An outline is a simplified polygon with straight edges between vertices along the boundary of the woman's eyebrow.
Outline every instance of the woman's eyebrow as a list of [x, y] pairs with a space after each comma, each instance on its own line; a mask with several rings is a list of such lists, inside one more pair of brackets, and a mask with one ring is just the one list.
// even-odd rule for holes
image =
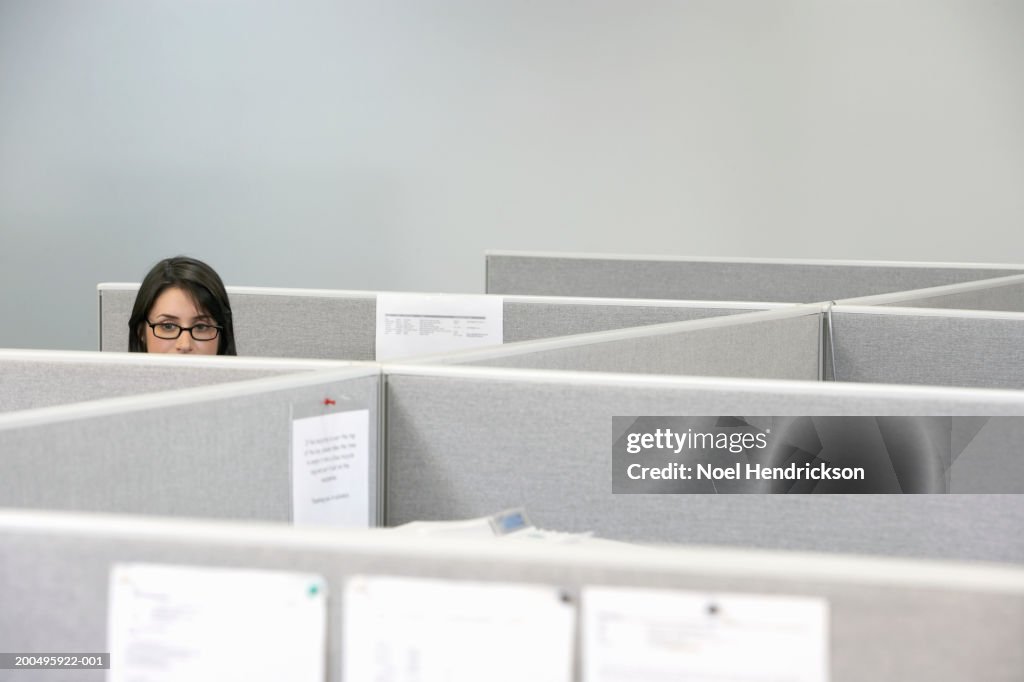
[[162, 313], [155, 316], [157, 319], [178, 320], [180, 319], [176, 316], [171, 314]]

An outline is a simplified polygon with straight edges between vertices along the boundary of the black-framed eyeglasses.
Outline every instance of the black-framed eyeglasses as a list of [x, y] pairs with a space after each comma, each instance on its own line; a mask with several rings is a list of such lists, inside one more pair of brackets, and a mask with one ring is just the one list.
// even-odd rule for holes
[[166, 322], [162, 322], [154, 323], [147, 321], [147, 324], [151, 329], [154, 335], [158, 338], [166, 340], [175, 340], [179, 338], [182, 332], [188, 331], [195, 341], [208, 341], [216, 339], [219, 333], [222, 328], [218, 326], [202, 323], [194, 325], [191, 327], [184, 327], [174, 323]]

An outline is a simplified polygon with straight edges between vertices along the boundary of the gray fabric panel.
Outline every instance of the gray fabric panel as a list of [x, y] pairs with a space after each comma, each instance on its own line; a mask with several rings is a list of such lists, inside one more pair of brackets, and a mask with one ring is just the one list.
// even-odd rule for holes
[[833, 332], [831, 342], [835, 352], [833, 376], [840, 381], [914, 384], [995, 388], [1024, 389], [1024, 321], [1001, 319], [963, 318], [938, 316], [847, 313], [833, 311], [832, 316]]
[[674, 306], [548, 303], [541, 301], [520, 302], [504, 301], [503, 339], [507, 343], [642, 326], [751, 312], [755, 309], [692, 307]]
[[[829, 605], [830, 680], [837, 682], [953, 682], [982, 679], [993, 682], [1016, 682], [1024, 677], [1024, 597], [1018, 592], [809, 580], [766, 575], [753, 568], [748, 574], [730, 575], [715, 571], [621, 568], [599, 563], [569, 563], [556, 551], [548, 563], [522, 562], [508, 555], [452, 558], [425, 556], [420, 552], [327, 549], [295, 543], [285, 548], [278, 543], [228, 543], [218, 538], [188, 541], [142, 539], [127, 541], [120, 537], [51, 532], [32, 534], [0, 527], [0, 600], [0, 639], [9, 651], [106, 651], [106, 621], [109, 573], [115, 563], [140, 562], [312, 572], [326, 577], [329, 592], [327, 681], [340, 682], [344, 581], [352, 575], [371, 574], [486, 581], [518, 581], [559, 586], [578, 599], [580, 589], [587, 585], [626, 586], [731, 593], [801, 595], [825, 598]], [[71, 679], [66, 671], [7, 672], [6, 680], [41, 682]], [[74, 671], [74, 681], [102, 682], [105, 671]], [[578, 663], [574, 679], [581, 679]]]
[[[230, 293], [238, 355], [246, 356], [328, 359], [372, 362], [375, 358], [376, 297], [372, 293], [362, 298], [242, 293]], [[103, 290], [101, 294], [101, 351], [128, 351], [128, 322], [136, 291]]]
[[[329, 393], [342, 406], [346, 400], [370, 409], [370, 453], [377, 452], [378, 377], [372, 376], [297, 388], [146, 410], [0, 430], [0, 507], [94, 511], [136, 514], [287, 521], [291, 519], [290, 443], [291, 437], [290, 405], [316, 405]], [[371, 454], [371, 480], [377, 480], [376, 461]], [[371, 509], [376, 508], [377, 494], [371, 488]]]
[[98, 291], [100, 318], [100, 351], [126, 352], [129, 350], [129, 334], [128, 325], [137, 290], [130, 291], [102, 289]]
[[1024, 284], [1017, 284], [974, 290], [955, 294], [915, 299], [910, 299], [885, 305], [905, 307], [958, 309], [1004, 311], [1009, 312], [1024, 312]]
[[[1024, 537], [1019, 522], [1024, 516], [1024, 495], [613, 495], [611, 478], [612, 416], [626, 415], [1024, 415], [1024, 395], [1019, 405], [958, 402], [947, 396], [916, 400], [842, 396], [825, 392], [802, 396], [753, 391], [732, 393], [724, 390], [562, 384], [521, 381], [391, 375], [387, 377], [388, 434], [387, 524], [395, 525], [419, 519], [455, 519], [481, 516], [503, 508], [524, 506], [537, 525], [571, 531], [594, 531], [601, 537], [633, 541], [655, 541], [920, 557], [1024, 562]], [[1024, 433], [1006, 433], [1007, 442], [993, 445], [1017, 453]]]
[[280, 375], [287, 372], [283, 370], [265, 370], [245, 368], [148, 366], [129, 364], [87, 363], [0, 360], [0, 412], [37, 408], [69, 403], [187, 388]]
[[886, 266], [865, 266], [825, 264], [633, 260], [621, 259], [537, 257], [488, 254], [486, 292], [492, 294], [506, 294], [704, 300], [769, 301], [809, 303], [908, 290], [1018, 274], [1020, 270], [1000, 269]]
[[373, 294], [363, 298], [342, 298], [307, 296], [291, 296], [252, 294], [232, 294], [231, 299], [235, 319], [238, 354], [271, 357], [310, 358], [361, 361], [375, 361], [376, 298]]
[[763, 321], [612, 341], [508, 355], [465, 363], [470, 365], [520, 368], [710, 376], [817, 380], [819, 375], [820, 318], [817, 314]]

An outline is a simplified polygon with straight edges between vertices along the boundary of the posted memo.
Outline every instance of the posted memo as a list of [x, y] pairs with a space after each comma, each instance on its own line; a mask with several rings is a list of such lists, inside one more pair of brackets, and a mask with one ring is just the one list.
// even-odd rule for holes
[[503, 298], [499, 296], [476, 295], [392, 294], [383, 293], [377, 295], [376, 310], [376, 359], [379, 361], [501, 344], [503, 340]]
[[325, 678], [327, 602], [326, 581], [319, 575], [277, 571], [146, 564], [115, 564], [111, 571], [108, 604], [108, 645], [112, 656], [107, 682], [220, 682], [224, 680], [244, 680], [248, 682], [322, 682]]
[[690, 591], [637, 588], [589, 587], [583, 588], [582, 624], [582, 682], [625, 682], [633, 680], [691, 680], [723, 682], [827, 682], [829, 674], [829, 604], [823, 599], [810, 597], [748, 594], [712, 594]]
[[338, 527], [369, 528], [369, 409], [363, 409], [292, 420], [292, 477], [293, 523], [297, 525], [325, 525]]

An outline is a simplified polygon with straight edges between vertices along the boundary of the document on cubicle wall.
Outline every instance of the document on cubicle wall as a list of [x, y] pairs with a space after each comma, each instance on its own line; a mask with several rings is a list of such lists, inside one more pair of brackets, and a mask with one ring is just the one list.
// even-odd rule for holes
[[108, 645], [111, 657], [107, 682], [221, 682], [225, 680], [244, 680], [248, 682], [321, 682], [325, 679], [327, 594], [325, 580], [318, 575], [285, 572], [143, 564], [118, 564], [111, 571], [108, 613]]
[[376, 296], [376, 357], [378, 361], [468, 349], [491, 345], [500, 345], [503, 341], [503, 297], [490, 295], [395, 294], [383, 293]]
[[331, 413], [292, 420], [292, 489], [293, 521], [294, 525], [321, 525], [354, 528], [366, 528], [370, 526], [369, 505], [370, 471], [369, 454], [369, 409], [363, 409]]
[[343, 680], [386, 680], [390, 682], [523, 682], [567, 682], [571, 681], [575, 619], [574, 606], [559, 589], [548, 586], [501, 583], [475, 583], [411, 578], [355, 576], [346, 583], [344, 601]]
[[829, 673], [828, 605], [824, 599], [740, 594], [712, 594], [684, 591], [591, 587], [582, 592], [582, 673], [584, 682], [623, 682], [641, 679], [646, 680], [686, 679], [695, 682], [827, 682]]

